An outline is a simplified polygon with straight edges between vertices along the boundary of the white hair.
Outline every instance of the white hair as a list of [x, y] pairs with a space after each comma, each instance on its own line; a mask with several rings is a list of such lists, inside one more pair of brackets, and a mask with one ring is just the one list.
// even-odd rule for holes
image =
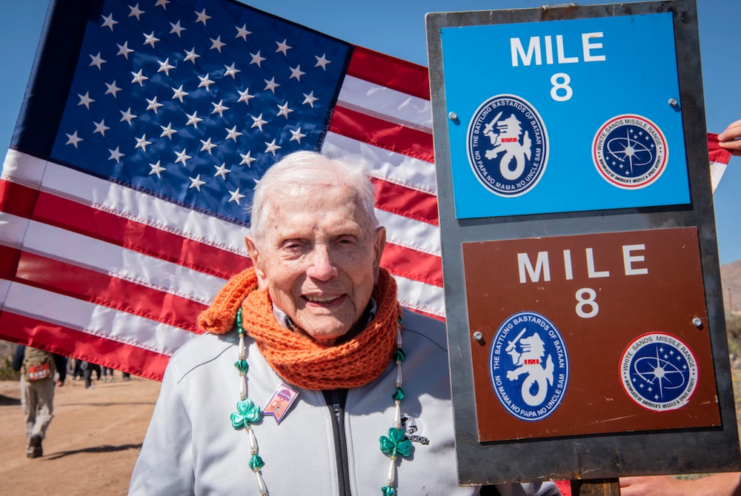
[[318, 153], [309, 151], [299, 151], [286, 156], [270, 168], [260, 180], [255, 190], [252, 206], [248, 208], [251, 214], [251, 235], [256, 244], [260, 244], [264, 235], [264, 226], [269, 208], [269, 200], [288, 191], [294, 192], [309, 187], [318, 187], [335, 188], [341, 186], [349, 187], [356, 192], [359, 203], [371, 221], [371, 229], [375, 230], [379, 223], [375, 214], [375, 189], [363, 165], [344, 162], [326, 157]]

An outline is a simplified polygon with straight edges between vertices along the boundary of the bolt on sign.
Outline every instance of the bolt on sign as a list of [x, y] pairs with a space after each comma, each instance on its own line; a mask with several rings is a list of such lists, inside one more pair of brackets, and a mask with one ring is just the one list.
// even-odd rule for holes
[[484, 484], [555, 479], [607, 479], [625, 476], [729, 471], [741, 469], [722, 300], [707, 149], [695, 0], [588, 6], [567, 5], [532, 9], [428, 14], [427, 29], [449, 348], [456, 435], [460, 484]]

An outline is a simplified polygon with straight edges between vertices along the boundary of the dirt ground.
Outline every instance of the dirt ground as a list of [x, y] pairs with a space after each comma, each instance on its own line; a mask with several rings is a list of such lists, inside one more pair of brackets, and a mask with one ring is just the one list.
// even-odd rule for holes
[[127, 382], [121, 381], [121, 375], [117, 371], [114, 383], [96, 382], [94, 388], [86, 390], [83, 381], [67, 380], [64, 386], [56, 390], [53, 419], [43, 445], [45, 457], [38, 459], [26, 459], [24, 425], [20, 402], [19, 382], [0, 381], [0, 494], [9, 496], [62, 495], [126, 495], [130, 477], [150, 420], [161, 383], [133, 377]]

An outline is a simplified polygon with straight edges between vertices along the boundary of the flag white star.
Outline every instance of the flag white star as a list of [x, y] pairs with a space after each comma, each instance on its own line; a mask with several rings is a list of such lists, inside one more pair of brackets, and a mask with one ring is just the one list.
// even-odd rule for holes
[[197, 117], [197, 111], [192, 115], [190, 115], [186, 113], [186, 115], [188, 118], [186, 125], [187, 126], [192, 124], [197, 130], [197, 124], [203, 120], [203, 119]]
[[252, 126], [251, 127], [251, 128], [258, 127], [261, 132], [262, 130], [262, 126], [268, 122], [262, 119], [262, 114], [260, 114], [257, 118], [253, 117], [251, 117], [254, 121]]
[[177, 89], [173, 87], [171, 88], [174, 92], [172, 99], [179, 99], [182, 104], [183, 100], [183, 97], [187, 96], [189, 93], [185, 92], [183, 89], [183, 85], [182, 85]]
[[154, 30], [152, 33], [148, 35], [144, 34], [146, 41], [145, 39], [144, 45], [148, 45], [148, 44], [152, 46], [152, 48], [155, 48], [155, 43], [161, 40], [157, 39], [154, 35]]
[[235, 38], [243, 38], [244, 41], [246, 41], [246, 37], [250, 34], [252, 34], [246, 28], [246, 24], [244, 24], [243, 27], [236, 27], [236, 28], [238, 32]]
[[128, 54], [134, 52], [134, 50], [128, 48], [128, 42], [125, 42], [124, 45], [117, 45], [119, 49], [117, 56], [119, 55], [123, 55], [127, 60], [128, 58]]
[[176, 67], [169, 64], [169, 58], [167, 58], [164, 63], [159, 61], [157, 62], [161, 65], [157, 72], [165, 72], [168, 77], [169, 75], [169, 70], [173, 69]]
[[152, 143], [146, 140], [146, 135], [144, 134], [141, 138], [137, 138], [135, 137], [136, 142], [137, 140], [137, 146], [136, 144], [135, 149], [141, 148], [145, 153], [146, 151], [146, 147], [152, 144]]
[[73, 135], [67, 134], [66, 135], [68, 138], [66, 145], [73, 145], [77, 150], [78, 146], [78, 142], [85, 141], [83, 139], [78, 137], [78, 132], [76, 130]]
[[255, 187], [254, 185], [253, 190], [256, 190], [256, 188], [259, 184], [260, 180], [256, 179], [253, 178], [254, 183], [255, 181]]
[[150, 175], [156, 174], [160, 179], [161, 177], [160, 173], [166, 170], [166, 168], [160, 166], [161, 161], [159, 161], [155, 164], [149, 164], [152, 169], [149, 174]]
[[237, 131], [237, 126], [235, 125], [231, 130], [227, 128], [224, 129], [228, 132], [227, 138], [226, 136], [225, 140], [231, 139], [235, 142], [237, 141], [237, 137], [242, 135], [242, 133], [238, 132]]
[[170, 23], [172, 30], [168, 33], [171, 34], [176, 34], [180, 39], [181, 35], [181, 32], [186, 30], [186, 28], [181, 27], [180, 24], [180, 20], [178, 20], [178, 22], [174, 24]]
[[288, 102], [286, 102], [283, 106], [277, 105], [280, 110], [277, 116], [284, 116], [287, 120], [288, 118], [288, 114], [292, 112], [293, 112], [293, 110], [288, 108]]
[[317, 58], [317, 64], [313, 67], [322, 67], [322, 69], [326, 71], [326, 65], [332, 62], [326, 59], [326, 53], [322, 55], [322, 57], [315, 56], [316, 60]]
[[101, 27], [109, 27], [112, 32], [114, 30], [113, 26], [119, 23], [113, 19], [113, 17], [112, 13], [107, 17], [101, 15], [104, 21]]
[[293, 47], [287, 45], [287, 41], [285, 38], [282, 43], [276, 42], [277, 46], [278, 44], [278, 50], [277, 48], [276, 53], [281, 52], [285, 55], [287, 56], [287, 51]]
[[107, 62], [101, 58], [101, 52], [100, 52], [95, 56], [94, 57], [91, 53], [90, 55], [92, 62], [88, 65], [91, 66], [95, 66], [100, 70], [102, 70], [102, 64]]
[[117, 96], [117, 92], [122, 90], [116, 86], [116, 81], [114, 80], [112, 84], [104, 83], [107, 87], [107, 91], [105, 92], [106, 96], [108, 94], [112, 94], [115, 99]]
[[211, 114], [218, 113], [222, 118], [223, 116], [223, 112], [229, 108], [223, 105], [223, 100], [222, 100], [217, 104], [216, 104], [212, 102], [212, 104], [214, 107]]
[[253, 96], [255, 95], [250, 95], [249, 92], [249, 88], [245, 88], [244, 92], [237, 90], [240, 96], [240, 97], [237, 102], [241, 102], [244, 101], [248, 106], [249, 104], [249, 100], [255, 97]]
[[224, 180], [226, 180], [226, 176], [230, 171], [231, 173], [230, 169], [226, 169], [225, 163], [224, 163], [220, 166], [213, 166], [216, 168], [217, 172], [215, 173], [215, 177], [221, 176]]
[[206, 141], [200, 140], [203, 145], [200, 151], [207, 151], [210, 155], [211, 153], [212, 148], [213, 148], [217, 146], [217, 145], [211, 143], [211, 138], [210, 138]]
[[145, 76], [143, 76], [142, 71], [143, 73], [143, 69], [139, 69], [141, 70], [137, 73], [131, 72], [131, 73], [134, 77], [133, 81], [132, 79], [132, 84], [135, 83], [139, 83], [141, 87], [142, 85], [143, 87], [143, 81], [148, 80], [149, 78]]
[[79, 101], [78, 106], [85, 105], [87, 109], [90, 109], [89, 104], [95, 101], [89, 97], [89, 92], [85, 92], [87, 93], [84, 95], [77, 94], [80, 99], [80, 103]]
[[231, 196], [229, 202], [235, 201], [238, 205], [240, 204], [240, 200], [246, 196], [241, 194], [240, 195], [239, 189], [238, 187], [236, 191], [228, 191]]
[[196, 11], [197, 17], [196, 23], [201, 22], [202, 22], [205, 26], [208, 19], [212, 18], [206, 14], [206, 12], [205, 7], [201, 13], [200, 13]]
[[157, 0], [157, 4], [156, 2], [155, 7], [158, 6], [162, 6], [165, 11], [166, 9], [166, 5], [172, 2], [169, 1], [171, 0]]
[[216, 49], [217, 49], [220, 54], [221, 52], [221, 48], [226, 45], [225, 43], [221, 42], [220, 37], [219, 35], [216, 39], [209, 39], [212, 43], [211, 50]]
[[275, 88], [281, 86], [279, 85], [281, 84], [275, 83], [274, 79], [276, 78], [272, 77], [270, 81], [266, 80], [264, 80], [266, 84], [265, 90], [270, 90], [274, 95], [275, 93]]
[[195, 53], [195, 48], [194, 48], [190, 51], [185, 50], [186, 56], [184, 60], [185, 61], [191, 61], [195, 66], [195, 59], [201, 57]]
[[251, 169], [251, 163], [257, 160], [251, 156], [251, 151], [247, 151], [249, 152], [245, 155], [241, 154], [240, 155], [242, 158], [242, 162], [238, 165], [248, 165]]
[[209, 74], [205, 74], [207, 75], [204, 77], [198, 76], [201, 82], [198, 87], [204, 87], [208, 90], [210, 85], [215, 83], [209, 79]]
[[293, 137], [289, 140], [292, 141], [296, 140], [300, 145], [300, 140], [305, 137], [307, 136], [301, 133], [301, 128], [299, 127], [296, 131], [291, 130], [290, 131]]
[[154, 110], [155, 114], [157, 114], [158, 110], [158, 108], [163, 106], [163, 104], [157, 102], [157, 97], [155, 96], [153, 100], [146, 99], [148, 106], [146, 110]]
[[306, 73], [301, 71], [300, 69], [300, 65], [299, 65], [295, 68], [289, 68], [291, 72], [291, 77], [290, 75], [289, 80], [293, 78], [296, 78], [300, 83], [300, 77]]
[[182, 152], [175, 152], [178, 158], [175, 162], [177, 165], [177, 163], [181, 163], [185, 166], [186, 165], [186, 161], [190, 159], [191, 157], [186, 154], [186, 149], [183, 149]]
[[109, 149], [108, 151], [109, 151], [111, 155], [108, 160], [114, 160], [118, 163], [120, 163], [120, 158], [126, 155], [122, 154], [124, 153], [120, 153], [119, 148], [121, 147], [118, 147], [114, 150]]
[[267, 147], [265, 153], [271, 153], [275, 156], [275, 152], [281, 148], [280, 146], [276, 145], [276, 140], [274, 139], [271, 143], [265, 142], [265, 144]]
[[231, 76], [234, 80], [235, 78], [236, 73], [241, 72], [241, 70], [235, 68], [236, 63], [234, 63], [230, 66], [229, 66], [224, 65], [224, 66], [226, 70], [224, 77], [229, 76]]
[[137, 116], [131, 113], [131, 108], [127, 108], [129, 109], [125, 113], [122, 111], [120, 111], [122, 115], [120, 122], [127, 122], [127, 124], [132, 125], [131, 121], [136, 118], [137, 118]]
[[95, 126], [96, 130], [95, 128], [94, 134], [96, 133], [100, 133], [104, 138], [105, 134], [105, 131], [109, 130], [110, 128], [106, 126], [105, 125], [104, 120], [100, 120], [102, 121], [99, 123], [93, 122]]
[[302, 94], [305, 98], [304, 102], [301, 104], [303, 105], [308, 103], [313, 108], [313, 103], [319, 99], [313, 96], [313, 91], [309, 93], [311, 94]]
[[176, 134], [177, 132], [178, 131], [172, 129], [172, 125], [171, 123], [166, 126], [168, 127], [160, 126], [162, 128], [163, 132], [160, 136], [161, 137], [166, 137], [171, 140], [172, 140], [172, 134]]
[[131, 12], [130, 13], [128, 17], [132, 17], [132, 16], [136, 17], [138, 22], [140, 19], [140, 15], [144, 14], [145, 12], [139, 9], [139, 5], [138, 3], [134, 6], [129, 6]]
[[188, 177], [191, 182], [191, 186], [190, 184], [189, 189], [196, 188], [200, 193], [200, 186], [201, 186], [205, 184], [205, 182], [200, 180], [200, 173], [196, 178], [192, 178]]
[[260, 51], [259, 51], [255, 54], [249, 53], [252, 58], [250, 65], [255, 64], [257, 64], [259, 68], [260, 66], [261, 68], [261, 62], [265, 60], [267, 60], [266, 59], [260, 56]]

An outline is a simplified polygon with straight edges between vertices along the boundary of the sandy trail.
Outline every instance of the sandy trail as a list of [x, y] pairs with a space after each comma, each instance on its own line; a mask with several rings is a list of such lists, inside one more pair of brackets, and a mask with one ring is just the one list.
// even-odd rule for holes
[[18, 382], [0, 382], [0, 494], [29, 496], [42, 495], [46, 496], [59, 494], [64, 496], [97, 494], [112, 495], [124, 495], [159, 393], [161, 383], [133, 377], [127, 382], [121, 381], [120, 373], [116, 373], [116, 383], [96, 382], [94, 389], [86, 390], [82, 381], [68, 380], [63, 387], [56, 390], [54, 417], [44, 442], [44, 458], [28, 460], [25, 455], [25, 437]]

